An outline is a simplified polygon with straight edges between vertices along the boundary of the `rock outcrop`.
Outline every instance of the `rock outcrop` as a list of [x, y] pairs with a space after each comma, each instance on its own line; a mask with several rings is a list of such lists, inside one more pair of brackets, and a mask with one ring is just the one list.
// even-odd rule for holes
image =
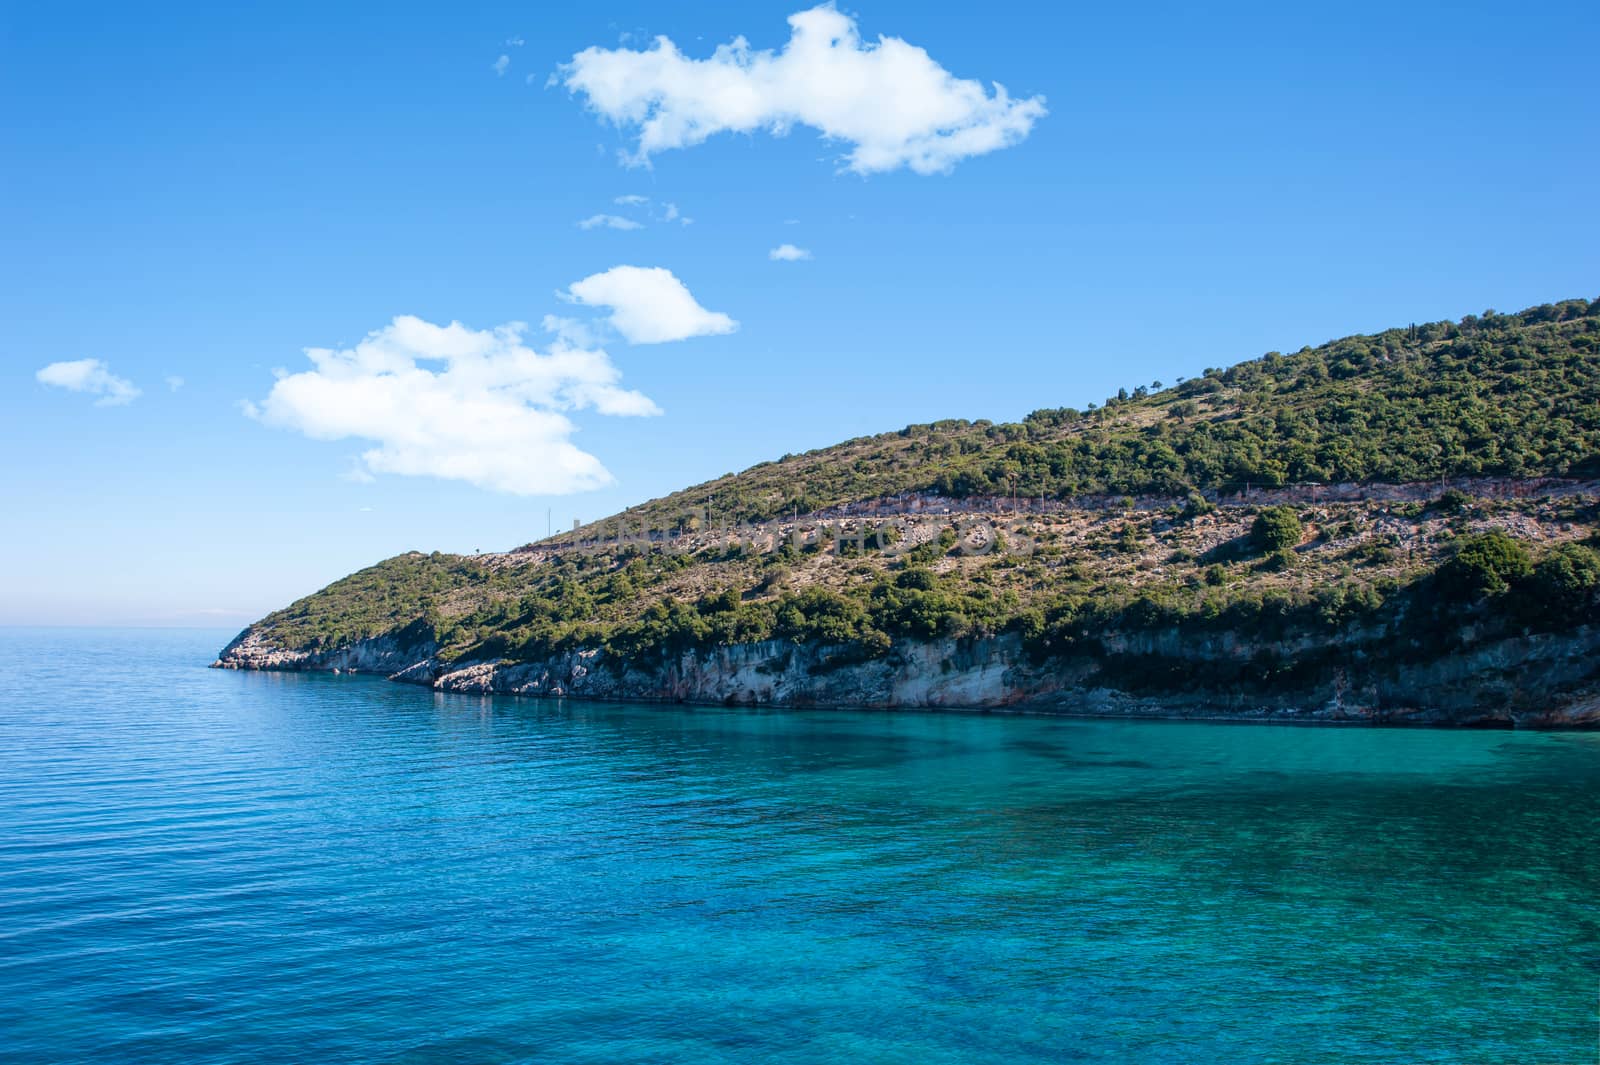
[[361, 671], [449, 692], [566, 698], [784, 707], [987, 709], [1084, 716], [1493, 727], [1600, 728], [1600, 628], [1586, 627], [1570, 634], [1526, 636], [1481, 643], [1458, 653], [1400, 666], [1368, 667], [1357, 656], [1313, 671], [1299, 683], [1275, 686], [1127, 683], [1141, 660], [1152, 664], [1151, 677], [1255, 658], [1263, 654], [1291, 656], [1318, 650], [1291, 640], [1280, 646], [1223, 636], [1207, 641], [1179, 641], [1176, 633], [1157, 631], [1111, 643], [1118, 669], [1096, 655], [1034, 660], [1014, 635], [964, 641], [942, 640], [897, 645], [888, 655], [863, 661], [851, 649], [773, 641], [687, 652], [646, 667], [598, 649], [572, 651], [537, 662], [441, 661], [433, 644], [387, 635], [328, 652], [278, 649], [249, 629], [225, 649], [215, 665], [232, 669]]

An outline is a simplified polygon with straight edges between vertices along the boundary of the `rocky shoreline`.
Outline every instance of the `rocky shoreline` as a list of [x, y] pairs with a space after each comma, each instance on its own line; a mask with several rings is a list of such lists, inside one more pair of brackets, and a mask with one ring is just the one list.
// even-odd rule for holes
[[[570, 651], [538, 662], [439, 660], [436, 646], [385, 635], [327, 652], [276, 648], [257, 631], [246, 630], [220, 653], [215, 669], [363, 672], [447, 692], [614, 701], [640, 701], [796, 708], [1007, 710], [1063, 716], [1491, 728], [1600, 729], [1600, 627], [1589, 626], [1567, 634], [1522, 636], [1483, 642], [1458, 653], [1402, 666], [1370, 669], [1357, 654], [1300, 684], [1268, 689], [1187, 687], [1180, 691], [1145, 685], [1135, 692], [1116, 680], [1143, 660], [1165, 665], [1249, 659], [1264, 648], [1225, 634], [1206, 641], [1178, 641], [1176, 632], [1147, 632], [1112, 644], [1123, 670], [1114, 677], [1104, 658], [1085, 655], [1035, 661], [1015, 636], [908, 643], [864, 662], [844, 648], [776, 640], [683, 653], [648, 668], [598, 649]], [[1288, 657], [1317, 650], [1290, 641], [1270, 650]]]

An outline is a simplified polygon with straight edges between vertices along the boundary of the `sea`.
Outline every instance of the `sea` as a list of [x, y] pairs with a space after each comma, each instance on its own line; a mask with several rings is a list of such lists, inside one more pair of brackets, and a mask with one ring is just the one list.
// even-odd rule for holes
[[230, 634], [213, 630], [0, 629], [0, 1059], [5, 1062], [1056, 1063], [1591, 1063], [1600, 1061], [1600, 734], [1145, 722], [970, 712], [740, 709], [447, 695], [367, 676], [252, 673], [206, 669]]

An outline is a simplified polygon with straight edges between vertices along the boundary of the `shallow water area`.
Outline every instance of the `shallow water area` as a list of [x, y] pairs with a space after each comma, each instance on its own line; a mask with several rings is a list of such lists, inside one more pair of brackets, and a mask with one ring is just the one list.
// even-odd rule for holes
[[1600, 735], [1121, 722], [958, 713], [734, 710], [448, 696], [364, 677], [205, 670], [229, 633], [187, 631], [0, 629], [0, 1025], [9, 1061], [425, 1061], [1410, 1062], [1595, 1060], [1600, 981]]

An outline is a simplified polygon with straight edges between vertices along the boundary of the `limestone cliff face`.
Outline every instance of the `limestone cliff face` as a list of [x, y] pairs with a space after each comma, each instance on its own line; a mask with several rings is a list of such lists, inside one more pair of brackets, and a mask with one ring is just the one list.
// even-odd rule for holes
[[408, 639], [404, 631], [361, 641], [336, 650], [292, 649], [277, 646], [256, 627], [244, 631], [223, 649], [213, 668], [278, 671], [325, 671], [334, 670], [392, 675], [435, 653], [438, 648], [424, 640]]
[[[1408, 665], [1378, 668], [1355, 653], [1302, 678], [1258, 690], [1251, 686], [1161, 681], [1221, 662], [1247, 662], [1266, 653], [1289, 661], [1320, 649], [1303, 640], [1249, 641], [1225, 634], [1206, 640], [1180, 639], [1175, 629], [1102, 639], [1117, 665], [1086, 655], [1034, 660], [1016, 637], [901, 644], [882, 657], [861, 662], [842, 648], [775, 641], [709, 649], [643, 664], [597, 650], [573, 651], [536, 662], [438, 661], [433, 643], [406, 633], [385, 635], [327, 652], [276, 648], [258, 631], [248, 630], [226, 648], [216, 663], [219, 668], [372, 672], [445, 691], [570, 698], [790, 707], [994, 709], [1097, 716], [1557, 728], [1600, 727], [1600, 626], [1565, 634], [1522, 637], [1479, 643], [1462, 652]], [[1140, 679], [1142, 661], [1150, 663], [1149, 676]]]

